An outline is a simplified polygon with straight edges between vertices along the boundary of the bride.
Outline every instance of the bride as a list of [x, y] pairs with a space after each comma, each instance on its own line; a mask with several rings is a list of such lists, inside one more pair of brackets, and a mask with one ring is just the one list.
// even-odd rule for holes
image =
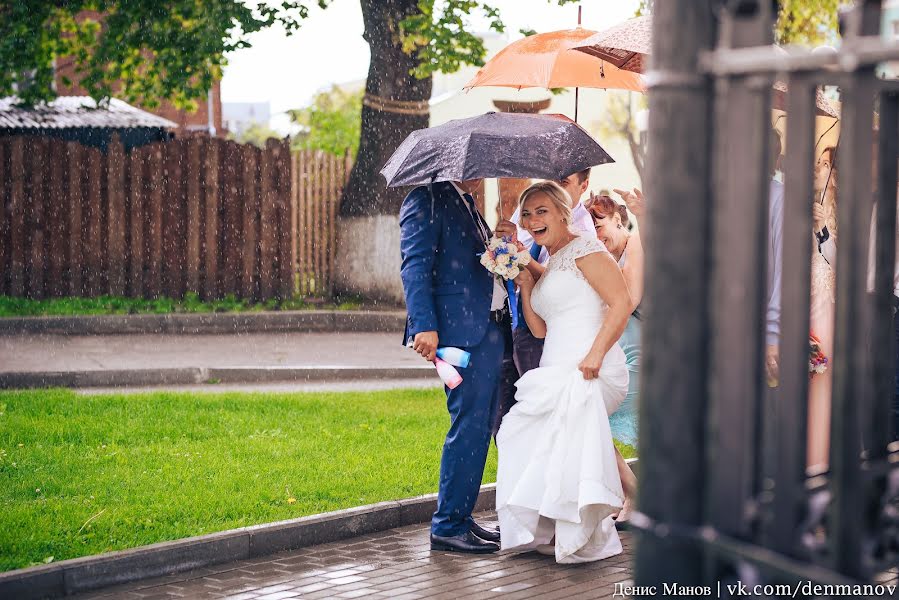
[[594, 237], [580, 237], [569, 230], [571, 210], [566, 192], [552, 181], [531, 185], [520, 197], [521, 224], [551, 255], [536, 283], [532, 274], [524, 269], [515, 281], [521, 288], [522, 307], [531, 332], [546, 339], [540, 367], [524, 374], [517, 383], [516, 404], [504, 418], [496, 438], [499, 457], [496, 500], [503, 549], [534, 550], [555, 556], [558, 563], [576, 563], [600, 560], [623, 552], [612, 515], [620, 510], [624, 500], [608, 418], [625, 397], [629, 380], [624, 353], [616, 342], [624, 330], [630, 311], [630, 296], [619, 267], [601, 242]]

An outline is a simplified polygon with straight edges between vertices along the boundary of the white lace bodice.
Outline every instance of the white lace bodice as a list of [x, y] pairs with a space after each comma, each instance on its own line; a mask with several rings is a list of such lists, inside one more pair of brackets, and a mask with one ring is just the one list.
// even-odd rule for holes
[[[536, 285], [531, 297], [532, 309], [546, 322], [547, 332], [540, 366], [547, 366], [559, 364], [577, 364], [586, 356], [598, 333], [608, 307], [577, 266], [576, 260], [590, 254], [608, 252], [603, 243], [591, 236], [578, 237], [549, 258], [545, 271]], [[622, 352], [616, 343], [610, 352]]]

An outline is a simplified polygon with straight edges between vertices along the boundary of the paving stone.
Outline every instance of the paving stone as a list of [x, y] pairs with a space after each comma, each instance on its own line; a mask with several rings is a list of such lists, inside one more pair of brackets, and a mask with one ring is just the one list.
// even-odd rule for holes
[[[625, 554], [606, 560], [582, 565], [558, 565], [552, 558], [533, 553], [502, 552], [490, 555], [468, 555], [430, 551], [427, 523], [353, 537], [341, 541], [237, 561], [179, 574], [120, 585], [70, 597], [71, 600], [127, 599], [131, 600], [228, 598], [232, 600], [263, 600], [359, 598], [411, 600], [415, 598], [434, 600], [461, 598], [468, 600], [500, 597], [511, 600], [534, 598], [599, 598], [611, 596], [615, 583], [633, 578], [630, 561], [631, 537], [628, 532], [621, 533]], [[490, 525], [496, 514], [489, 512], [477, 515], [478, 522]]]

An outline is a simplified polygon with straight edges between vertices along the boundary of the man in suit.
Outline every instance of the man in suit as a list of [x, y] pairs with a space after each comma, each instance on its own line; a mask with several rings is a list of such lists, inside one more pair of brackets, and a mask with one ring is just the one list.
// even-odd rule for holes
[[480, 527], [471, 517], [482, 479], [497, 403], [497, 388], [505, 344], [505, 332], [511, 322], [504, 288], [479, 262], [491, 233], [470, 196], [481, 180], [462, 182], [442, 182], [416, 188], [406, 197], [400, 210], [402, 278], [408, 315], [404, 340], [428, 361], [434, 360], [438, 346], [455, 346], [471, 352], [470, 366], [461, 370], [463, 382], [453, 390], [446, 389], [447, 405], [451, 421], [442, 452], [437, 509], [431, 521], [431, 549], [479, 554], [498, 551], [499, 532]]

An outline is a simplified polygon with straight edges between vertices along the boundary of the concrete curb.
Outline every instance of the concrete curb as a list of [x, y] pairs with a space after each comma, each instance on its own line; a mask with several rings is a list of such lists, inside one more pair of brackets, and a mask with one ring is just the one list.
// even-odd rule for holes
[[[68, 560], [57, 563], [0, 573], [0, 598], [14, 598], [21, 600], [58, 597], [148, 578], [173, 574], [221, 563], [254, 558], [313, 545], [333, 542], [352, 537], [427, 522], [436, 509], [437, 495], [432, 494], [414, 498], [385, 502], [290, 520], [254, 526], [99, 555]], [[495, 506], [495, 484], [482, 486], [474, 511], [490, 510]]]
[[407, 317], [404, 311], [311, 311], [293, 311], [234, 313], [165, 314], [26, 317], [0, 318], [0, 335], [43, 334], [88, 335], [145, 334], [220, 334], [274, 332], [402, 332]]
[[208, 383], [260, 383], [307, 382], [396, 379], [409, 379], [436, 380], [436, 373], [430, 365], [415, 367], [355, 367], [333, 366], [298, 367], [195, 367], [173, 368], [71, 371], [0, 372], [0, 389], [19, 389], [57, 387], [77, 388], [96, 387], [125, 387], [167, 385], [186, 385]]

